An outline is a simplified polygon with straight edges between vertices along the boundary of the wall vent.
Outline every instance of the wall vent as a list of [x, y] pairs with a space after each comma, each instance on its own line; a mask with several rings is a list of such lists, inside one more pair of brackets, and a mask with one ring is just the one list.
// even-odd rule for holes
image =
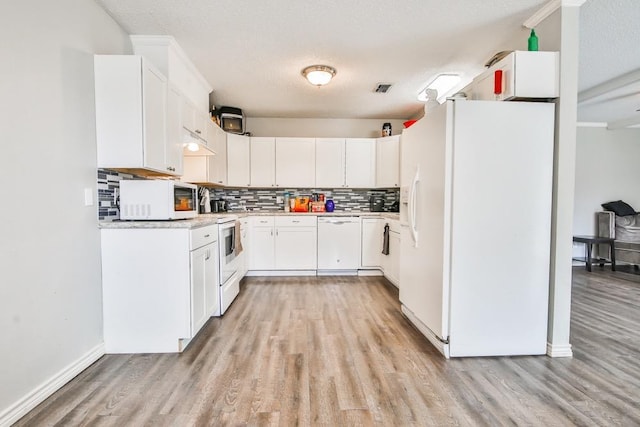
[[379, 83], [374, 90], [377, 93], [387, 93], [390, 89], [392, 85], [393, 84], [387, 83]]

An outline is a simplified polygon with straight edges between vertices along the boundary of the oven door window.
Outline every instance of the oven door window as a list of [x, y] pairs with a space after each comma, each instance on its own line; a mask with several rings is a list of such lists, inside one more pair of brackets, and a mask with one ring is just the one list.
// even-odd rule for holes
[[224, 241], [224, 254], [228, 261], [234, 257], [235, 247], [235, 228], [230, 228], [225, 230]]

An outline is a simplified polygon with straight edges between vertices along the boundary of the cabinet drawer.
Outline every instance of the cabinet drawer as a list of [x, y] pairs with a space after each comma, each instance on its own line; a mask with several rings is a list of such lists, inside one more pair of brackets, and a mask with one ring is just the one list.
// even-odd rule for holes
[[217, 241], [218, 230], [217, 225], [211, 225], [191, 230], [190, 242], [191, 244], [190, 249], [192, 250]]
[[259, 226], [263, 227], [270, 226], [272, 227], [274, 224], [274, 217], [272, 216], [258, 216], [256, 217], [252, 217], [251, 220], [251, 225], [255, 227], [255, 226]]
[[275, 225], [278, 227], [287, 227], [310, 226], [317, 226], [317, 216], [295, 215], [297, 216], [279, 216], [275, 217]]

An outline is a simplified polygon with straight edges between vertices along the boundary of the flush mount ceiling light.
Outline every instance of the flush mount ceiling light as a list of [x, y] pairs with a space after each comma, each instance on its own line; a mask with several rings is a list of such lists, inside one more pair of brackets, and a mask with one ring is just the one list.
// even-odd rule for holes
[[328, 84], [336, 73], [336, 69], [332, 67], [325, 65], [314, 65], [304, 68], [302, 71], [302, 75], [312, 84], [318, 86], [322, 86]]
[[462, 80], [459, 74], [440, 74], [418, 94], [418, 100], [425, 102], [426, 101], [433, 100], [434, 90], [437, 97], [437, 102], [443, 103], [450, 91]]

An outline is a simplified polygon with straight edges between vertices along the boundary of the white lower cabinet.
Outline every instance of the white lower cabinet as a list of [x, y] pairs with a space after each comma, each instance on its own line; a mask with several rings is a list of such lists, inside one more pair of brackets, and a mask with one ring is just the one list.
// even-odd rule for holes
[[382, 226], [389, 224], [390, 228], [389, 233], [389, 251], [388, 255], [381, 255], [381, 267], [384, 273], [384, 276], [395, 285], [399, 288], [399, 275], [400, 253], [400, 225], [398, 221], [390, 220], [384, 221], [383, 219]]
[[104, 338], [106, 353], [146, 353], [181, 352], [214, 312], [219, 303], [219, 287], [217, 269], [217, 224], [192, 230], [166, 228], [150, 229], [101, 229]]
[[317, 216], [295, 216], [259, 216], [251, 218], [251, 255], [250, 270], [315, 270], [317, 266]]
[[361, 231], [361, 260], [360, 267], [364, 269], [379, 268], [381, 267], [381, 263], [383, 244], [383, 234], [385, 222], [379, 218], [362, 218]]

